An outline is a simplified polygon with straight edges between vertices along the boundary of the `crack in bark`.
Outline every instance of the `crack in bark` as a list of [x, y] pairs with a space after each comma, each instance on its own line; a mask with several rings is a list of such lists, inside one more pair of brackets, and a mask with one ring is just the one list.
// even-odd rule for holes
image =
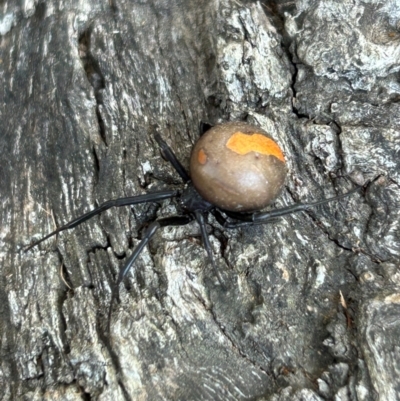
[[96, 116], [99, 128], [99, 136], [108, 148], [105, 125], [101, 112], [101, 107], [103, 104], [103, 97], [102, 93], [105, 87], [104, 75], [102, 74], [96, 58], [91, 53], [91, 36], [92, 30], [90, 26], [81, 34], [78, 40], [79, 54], [85, 73], [90, 84], [93, 88], [96, 102]]
[[273, 375], [247, 355], [243, 350], [241, 350], [239, 346], [237, 346], [234, 340], [227, 332], [223, 324], [221, 324], [218, 320], [216, 313], [212, 308], [208, 308], [203, 299], [199, 297], [195, 292], [194, 294], [195, 296], [203, 306], [205, 310], [210, 312], [212, 319], [215, 323], [223, 335], [227, 340], [230, 344], [233, 349], [244, 359], [257, 369], [261, 371], [268, 377], [272, 380], [274, 380]]
[[120, 387], [125, 400], [128, 401], [132, 401], [132, 400], [126, 387], [125, 386], [121, 377], [119, 377], [119, 373], [123, 371], [120, 364], [118, 355], [114, 351], [110, 342], [110, 338], [105, 334], [102, 328], [103, 324], [103, 318], [97, 313], [96, 322], [96, 330], [99, 336], [99, 338], [105, 346], [108, 352], [115, 371], [118, 378], [117, 381]]
[[[312, 212], [308, 211], [305, 211], [306, 213], [311, 219], [321, 230], [331, 242], [335, 243], [335, 245], [344, 250], [349, 252], [356, 253], [361, 253], [369, 257], [373, 263], [378, 264], [382, 262], [374, 255], [370, 253], [364, 249], [358, 246], [354, 246], [348, 247], [344, 246], [339, 240], [332, 237], [329, 232], [321, 222], [314, 216]], [[372, 211], [368, 220], [367, 221], [367, 225], [370, 220], [372, 215]], [[365, 197], [366, 187], [364, 193], [364, 199]], [[370, 183], [368, 186], [372, 185]]]

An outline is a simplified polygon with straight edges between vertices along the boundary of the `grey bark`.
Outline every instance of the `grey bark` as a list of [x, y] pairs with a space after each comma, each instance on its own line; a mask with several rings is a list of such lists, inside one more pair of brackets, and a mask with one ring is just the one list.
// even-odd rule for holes
[[[271, 2], [199, 0], [104, 1], [24, 1], [5, 0], [0, 7], [0, 70], [1, 74], [0, 185], [1, 334], [0, 393], [2, 400], [364, 400], [400, 400], [400, 324], [399, 265], [400, 245], [399, 72], [400, 68], [399, 1], [317, 1]], [[175, 171], [161, 158], [151, 132], [156, 125], [186, 167], [192, 145], [199, 136], [199, 122], [215, 123], [243, 119], [264, 127], [283, 146], [290, 169], [284, 192], [273, 207], [333, 196], [370, 181], [365, 191], [309, 212], [286, 217], [265, 226], [228, 231], [209, 218], [209, 230], [216, 261], [228, 288], [221, 289], [206, 258], [196, 224], [159, 231], [121, 287], [121, 302], [113, 309], [110, 334], [106, 330], [106, 316], [117, 272], [140, 239], [141, 229], [149, 220], [178, 213], [173, 201], [112, 210], [25, 253], [22, 247], [106, 200], [181, 185]]]

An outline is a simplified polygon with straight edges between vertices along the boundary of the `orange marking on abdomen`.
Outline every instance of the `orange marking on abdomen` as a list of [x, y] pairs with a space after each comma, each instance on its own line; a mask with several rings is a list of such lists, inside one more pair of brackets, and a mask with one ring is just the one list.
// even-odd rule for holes
[[203, 165], [207, 163], [207, 156], [204, 150], [202, 149], [200, 149], [198, 153], [198, 158], [197, 158], [199, 163]]
[[276, 157], [283, 162], [286, 162], [282, 151], [276, 142], [269, 138], [261, 134], [256, 133], [254, 134], [247, 134], [240, 132], [235, 132], [229, 139], [226, 144], [229, 149], [239, 154], [243, 155], [253, 151], [262, 154], [267, 155], [271, 155]]

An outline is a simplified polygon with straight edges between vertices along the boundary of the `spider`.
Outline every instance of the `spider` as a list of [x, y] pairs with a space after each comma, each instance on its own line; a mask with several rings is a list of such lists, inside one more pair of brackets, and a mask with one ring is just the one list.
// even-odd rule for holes
[[200, 227], [201, 235], [206, 252], [221, 286], [223, 282], [217, 270], [206, 228], [206, 218], [210, 212], [223, 227], [229, 229], [267, 223], [279, 217], [301, 211], [305, 211], [313, 207], [344, 198], [355, 192], [359, 187], [338, 196], [311, 203], [299, 203], [278, 209], [267, 211], [261, 211], [281, 193], [287, 173], [287, 169], [284, 154], [278, 145], [268, 133], [256, 126], [241, 122], [230, 122], [214, 126], [201, 136], [193, 149], [190, 162], [190, 176], [171, 149], [158, 133], [154, 135], [164, 159], [172, 164], [184, 183], [182, 190], [168, 190], [106, 201], [98, 207], [76, 218], [36, 241], [27, 247], [27, 251], [62, 231], [73, 228], [112, 207], [118, 207], [150, 202], [156, 202], [171, 198], [176, 199], [182, 213], [181, 215], [161, 218], [149, 224], [141, 240], [128, 259], [125, 265], [119, 272], [112, 294], [109, 316], [109, 322], [113, 300], [119, 296], [119, 286], [144, 248], [159, 228], [169, 226], [183, 226], [196, 219]]

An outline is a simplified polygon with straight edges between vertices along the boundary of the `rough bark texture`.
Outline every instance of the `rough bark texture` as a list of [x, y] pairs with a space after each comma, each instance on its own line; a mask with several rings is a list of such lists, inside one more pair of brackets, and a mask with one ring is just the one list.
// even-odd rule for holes
[[[1, 339], [0, 394], [2, 400], [340, 400], [400, 400], [400, 276], [399, 269], [400, 243], [399, 72], [400, 68], [399, 1], [324, 0], [263, 2], [223, 0], [80, 1], [76, 0], [5, 0], [0, 7], [0, 71], [1, 75], [0, 182]], [[21, 251], [27, 244], [106, 200], [181, 185], [175, 171], [161, 158], [152, 134], [155, 125], [186, 166], [202, 120], [210, 124], [241, 119], [261, 126], [275, 137], [285, 150], [290, 170], [284, 191], [274, 207], [332, 196], [372, 180], [364, 192], [306, 213], [289, 216], [265, 226], [227, 231], [209, 218], [209, 231], [217, 263], [228, 288], [220, 288], [206, 257], [196, 224], [159, 231], [121, 287], [121, 301], [113, 310], [110, 335], [106, 330], [106, 317], [115, 275], [137, 243], [147, 221], [177, 213], [174, 201], [109, 210], [100, 217], [49, 240], [26, 254]]]

